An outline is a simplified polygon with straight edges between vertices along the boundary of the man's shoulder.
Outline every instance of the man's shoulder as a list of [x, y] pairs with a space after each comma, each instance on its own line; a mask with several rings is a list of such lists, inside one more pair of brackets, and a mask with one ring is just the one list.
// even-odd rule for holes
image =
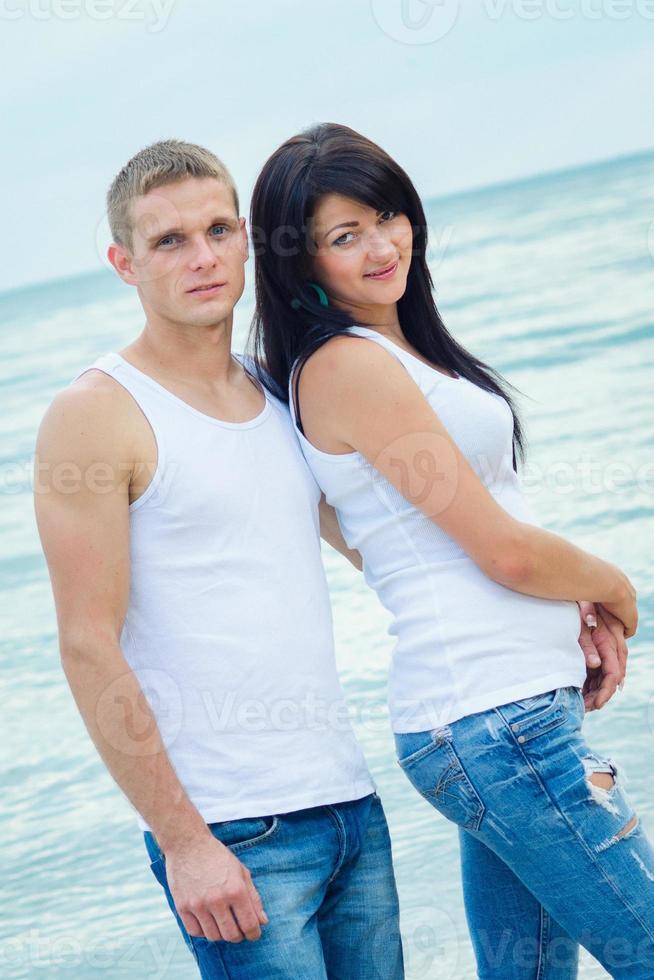
[[105, 412], [108, 404], [116, 402], [119, 386], [114, 379], [98, 369], [92, 368], [75, 378], [65, 387], [59, 390], [55, 395], [50, 405], [50, 409], [63, 410], [74, 415], [88, 411], [92, 412], [102, 408]]
[[92, 366], [76, 377], [56, 394], [50, 407], [64, 411], [72, 417], [79, 415], [95, 418], [109, 427], [117, 420], [121, 422], [135, 410], [133, 400], [123, 385], [109, 374], [99, 368]]
[[[122, 386], [110, 375], [96, 366], [91, 366], [72, 380], [68, 386], [60, 391], [59, 395], [65, 395], [70, 392], [75, 392], [72, 398], [84, 399], [83, 392], [93, 393], [97, 392], [99, 397], [106, 395], [119, 393]], [[90, 394], [86, 396], [92, 400], [94, 395]]]
[[43, 417], [39, 430], [39, 442], [42, 447], [51, 444], [65, 445], [72, 452], [77, 451], [83, 455], [94, 450], [99, 455], [122, 448], [132, 441], [130, 436], [136, 415], [132, 401], [120, 384], [109, 375], [99, 369], [91, 368], [78, 376], [54, 396]]

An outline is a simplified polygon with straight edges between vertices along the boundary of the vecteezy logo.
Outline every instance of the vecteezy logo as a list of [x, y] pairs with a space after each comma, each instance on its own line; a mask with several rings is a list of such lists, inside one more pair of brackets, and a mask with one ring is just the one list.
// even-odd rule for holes
[[371, 0], [371, 7], [374, 18], [380, 28], [387, 36], [400, 43], [414, 45], [431, 44], [445, 37], [455, 25], [459, 11], [459, 0]]
[[[113, 748], [131, 757], [147, 757], [159, 752], [159, 740], [153, 738], [158, 728], [164, 747], [168, 749], [180, 733], [183, 721], [182, 693], [178, 684], [166, 671], [154, 668], [138, 668], [131, 672], [126, 672], [114, 678], [100, 694], [96, 704], [96, 724], [105, 741]], [[138, 681], [140, 688], [136, 696], [134, 692], [133, 677]]]
[[457, 492], [458, 480], [458, 462], [456, 452], [448, 438], [433, 432], [416, 432], [397, 437], [385, 446], [368, 467], [368, 473], [374, 493], [389, 513], [409, 515], [412, 509], [418, 508], [428, 517], [435, 518], [450, 506]]
[[461, 940], [454, 920], [446, 910], [434, 904], [409, 906], [409, 914], [403, 922], [402, 933], [407, 980], [426, 980], [435, 976], [442, 980], [450, 980], [456, 975], [461, 975], [457, 969], [460, 957]]

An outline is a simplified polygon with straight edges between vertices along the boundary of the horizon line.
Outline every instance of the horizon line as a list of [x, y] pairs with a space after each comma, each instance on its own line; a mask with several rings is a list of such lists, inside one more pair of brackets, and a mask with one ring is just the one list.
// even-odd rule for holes
[[[476, 184], [439, 194], [424, 197], [424, 202], [437, 202], [494, 191], [543, 179], [559, 176], [577, 171], [597, 168], [619, 161], [625, 161], [654, 155], [654, 146], [637, 150], [618, 153], [614, 156], [606, 157], [530, 173], [514, 178], [499, 180], [484, 184]], [[110, 269], [101, 267], [93, 269], [85, 269], [65, 275], [59, 275], [51, 278], [39, 279], [17, 286], [0, 289], [0, 301], [11, 294], [42, 288], [69, 281], [104, 274], [112, 276]]]

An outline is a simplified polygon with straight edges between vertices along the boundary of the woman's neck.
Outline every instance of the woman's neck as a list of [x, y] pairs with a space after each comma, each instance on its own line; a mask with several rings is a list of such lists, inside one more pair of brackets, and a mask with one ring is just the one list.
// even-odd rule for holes
[[370, 322], [360, 319], [357, 321], [360, 325], [373, 329], [384, 336], [392, 340], [398, 340], [406, 342], [399, 320], [393, 320], [381, 322], [378, 321]]
[[356, 323], [375, 330], [391, 339], [403, 338], [403, 333], [401, 328], [396, 303], [389, 306], [361, 307], [351, 306], [343, 307]]

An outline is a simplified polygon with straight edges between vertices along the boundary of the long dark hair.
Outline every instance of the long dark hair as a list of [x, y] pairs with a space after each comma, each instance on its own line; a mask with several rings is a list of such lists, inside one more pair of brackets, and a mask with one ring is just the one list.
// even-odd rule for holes
[[436, 366], [456, 372], [482, 388], [504, 397], [513, 414], [513, 467], [518, 456], [524, 460], [524, 436], [515, 407], [506, 389], [510, 386], [499, 374], [467, 351], [448, 332], [434, 303], [432, 278], [426, 261], [427, 224], [421, 201], [408, 175], [385, 151], [364, 136], [343, 125], [324, 122], [285, 141], [265, 163], [252, 193], [250, 222], [254, 245], [256, 307], [248, 344], [261, 368], [260, 379], [278, 397], [287, 402], [290, 371], [297, 359], [299, 371], [308, 357], [331, 337], [344, 334], [356, 323], [347, 312], [333, 305], [321, 305], [318, 293], [307, 284], [311, 277], [308, 223], [320, 197], [335, 192], [375, 209], [399, 211], [407, 216], [413, 229], [413, 251], [404, 294], [398, 302], [398, 316], [404, 336], [415, 349]]

